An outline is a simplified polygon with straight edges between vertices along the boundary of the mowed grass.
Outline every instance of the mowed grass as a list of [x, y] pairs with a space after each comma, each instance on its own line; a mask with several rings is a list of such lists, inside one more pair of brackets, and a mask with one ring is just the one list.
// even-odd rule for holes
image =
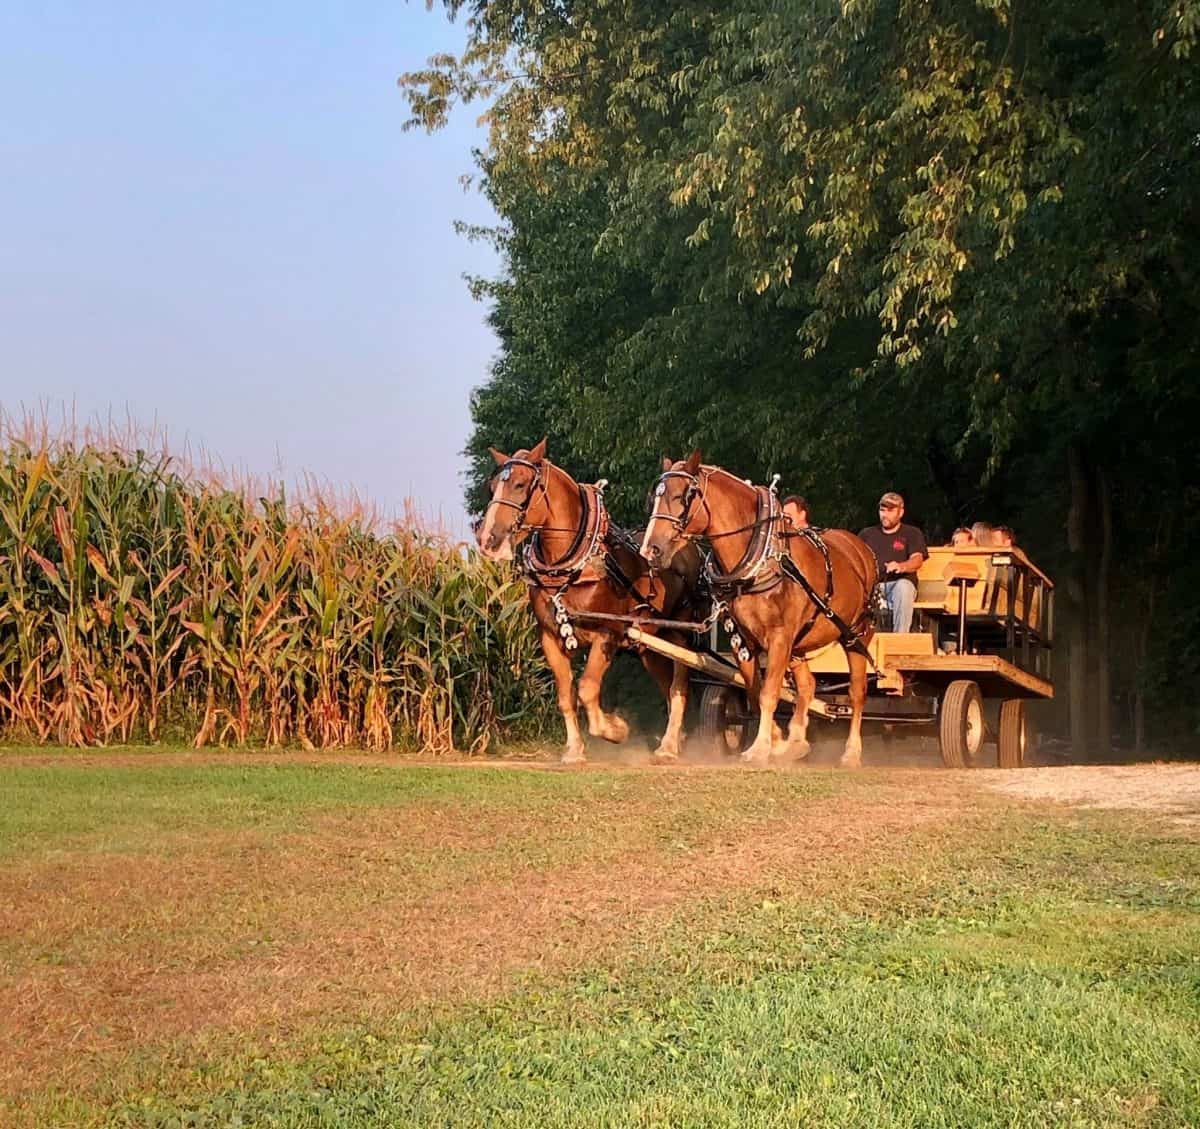
[[[39, 874], [65, 851], [100, 868], [115, 850], [137, 867], [163, 850], [188, 853], [200, 838], [311, 846], [316, 867], [331, 825], [427, 829], [433, 812], [463, 819], [453, 846], [414, 834], [407, 852], [455, 855], [436, 885], [391, 894], [432, 921], [446, 914], [466, 967], [470, 940], [505, 972], [488, 981], [475, 968], [449, 991], [429, 954], [417, 960], [411, 993], [352, 1003], [335, 991], [319, 1010], [287, 1023], [218, 1016], [198, 1029], [141, 1031], [118, 1046], [62, 1046], [85, 1064], [15, 1092], [8, 1109], [15, 1124], [138, 1126], [1053, 1126], [1200, 1125], [1200, 846], [1189, 829], [1148, 814], [1083, 812], [1005, 801], [977, 790], [976, 777], [938, 772], [565, 772], [328, 764], [85, 765], [65, 759], [56, 765], [1, 765], [8, 811], [0, 817], [7, 866]], [[333, 947], [307, 975], [348, 984], [351, 955]], [[393, 871], [372, 855], [346, 873], [386, 891]], [[31, 977], [32, 950], [16, 945], [3, 960], [1, 977]], [[346, 923], [363, 917], [366, 903], [331, 886], [326, 895]], [[237, 898], [211, 905], [220, 929], [237, 933]], [[504, 906], [470, 899], [499, 873]], [[74, 959], [104, 963], [109, 938]], [[155, 944], [178, 960], [169, 922]], [[435, 991], [417, 991], [424, 968]]]
[[197, 758], [199, 763], [166, 763], [143, 749], [130, 752], [125, 762], [109, 767], [102, 758], [68, 753], [57, 763], [12, 764], [35, 750], [0, 751], [3, 802], [0, 806], [0, 857], [70, 849], [106, 851], [159, 851], [174, 839], [194, 833], [255, 828], [265, 831], [290, 829], [324, 813], [371, 809], [397, 809], [402, 821], [403, 810], [441, 804], [497, 809], [512, 805], [528, 810], [566, 800], [630, 793], [630, 784], [591, 776], [513, 771], [477, 772], [431, 765], [397, 767], [397, 763], [287, 763], [263, 756], [261, 764], [245, 758]]

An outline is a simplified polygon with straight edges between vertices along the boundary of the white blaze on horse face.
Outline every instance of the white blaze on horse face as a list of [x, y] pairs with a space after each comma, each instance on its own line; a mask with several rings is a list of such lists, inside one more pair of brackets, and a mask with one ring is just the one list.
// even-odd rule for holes
[[[510, 462], [501, 467], [497, 475], [498, 485], [486, 509], [482, 525], [477, 537], [477, 544], [482, 554], [488, 559], [500, 561], [513, 560], [515, 553], [512, 539], [513, 525], [511, 518], [507, 526], [497, 531], [498, 515], [515, 504], [513, 500], [503, 497], [512, 478], [513, 468]], [[495, 548], [490, 547], [493, 540], [498, 542]]]
[[495, 532], [497, 514], [501, 507], [489, 504], [481, 527], [477, 536], [477, 544], [482, 555], [489, 560], [503, 561], [512, 560], [514, 555], [510, 531], [504, 531], [497, 547], [493, 549], [489, 547]]
[[670, 518], [663, 508], [665, 503], [666, 487], [665, 482], [660, 482], [654, 491], [654, 505], [645, 532], [640, 554], [646, 560], [654, 560], [652, 539], [658, 535], [656, 528]]

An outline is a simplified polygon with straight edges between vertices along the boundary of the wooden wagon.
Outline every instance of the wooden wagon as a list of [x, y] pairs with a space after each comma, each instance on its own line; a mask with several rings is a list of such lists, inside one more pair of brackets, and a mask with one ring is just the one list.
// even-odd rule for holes
[[[1050, 663], [1053, 616], [1053, 583], [1018, 549], [932, 547], [917, 577], [915, 632], [877, 632], [869, 644], [873, 670], [864, 718], [897, 726], [935, 726], [943, 761], [952, 767], [982, 764], [986, 736], [993, 729], [1000, 767], [1018, 767], [1023, 763], [1028, 732], [1026, 702], [1053, 698]], [[742, 751], [757, 716], [747, 701], [743, 680], [735, 665], [720, 649], [715, 627], [705, 648], [690, 649], [669, 643], [630, 625], [628, 635], [635, 642], [691, 666], [700, 691], [700, 735], [730, 754]], [[808, 656], [818, 687], [809, 712], [830, 721], [849, 717], [848, 670], [844, 652], [835, 643]], [[998, 712], [991, 728], [985, 722], [984, 700], [999, 702]], [[794, 696], [786, 686], [781, 715], [789, 714]]]

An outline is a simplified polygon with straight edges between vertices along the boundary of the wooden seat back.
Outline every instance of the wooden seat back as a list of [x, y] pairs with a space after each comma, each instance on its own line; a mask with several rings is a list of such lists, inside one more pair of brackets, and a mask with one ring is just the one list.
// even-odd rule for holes
[[[928, 549], [929, 556], [916, 575], [917, 589], [914, 608], [929, 613], [958, 617], [960, 599], [965, 599], [967, 615], [986, 615], [1004, 619], [1008, 613], [1007, 567], [992, 564], [992, 556], [1001, 556], [1011, 551], [976, 547], [963, 549], [950, 546], [933, 546]], [[1024, 589], [1018, 589], [1014, 609], [1015, 616], [1037, 630], [1040, 607], [1040, 600], [1027, 600]]]

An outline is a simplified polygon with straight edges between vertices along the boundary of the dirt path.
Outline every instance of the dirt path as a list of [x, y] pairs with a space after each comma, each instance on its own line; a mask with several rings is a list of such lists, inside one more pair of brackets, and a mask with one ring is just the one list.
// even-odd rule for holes
[[979, 774], [978, 781], [985, 787], [1015, 798], [1054, 801], [1091, 808], [1140, 810], [1169, 814], [1178, 821], [1200, 826], [1200, 764], [1154, 764], [1061, 766], [987, 772]]

